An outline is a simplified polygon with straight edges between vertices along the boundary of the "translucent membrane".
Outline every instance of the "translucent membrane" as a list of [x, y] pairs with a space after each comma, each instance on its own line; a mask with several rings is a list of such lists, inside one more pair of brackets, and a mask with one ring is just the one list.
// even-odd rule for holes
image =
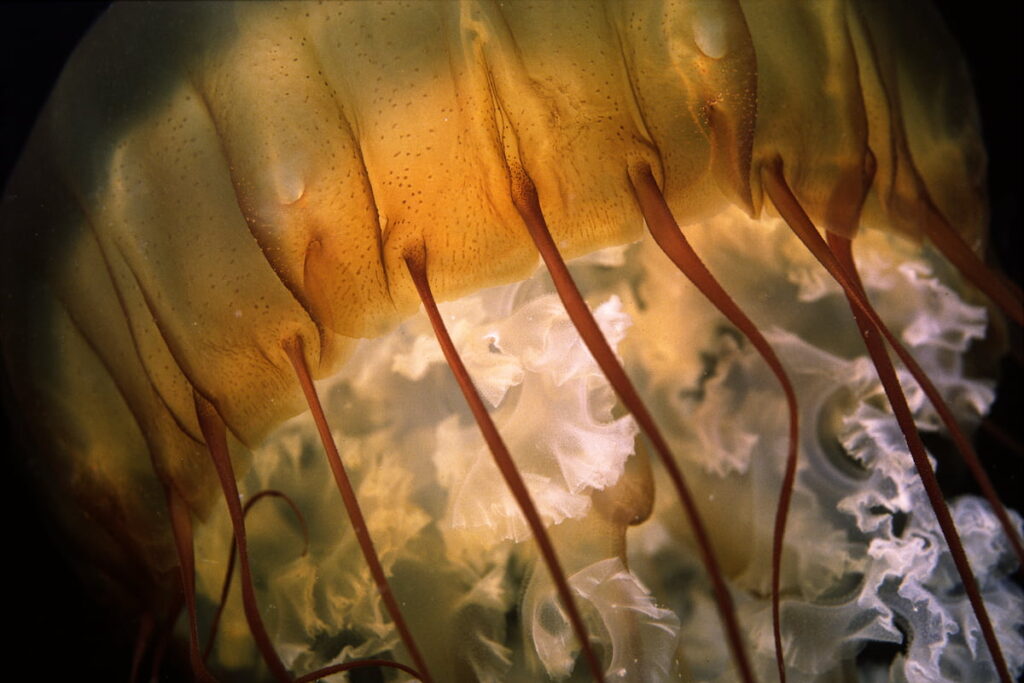
[[632, 173], [635, 192], [646, 222], [655, 240], [669, 258], [722, 314], [736, 327], [757, 350], [776, 376], [787, 401], [789, 429], [787, 462], [776, 513], [772, 551], [772, 619], [779, 679], [786, 681], [784, 653], [781, 635], [780, 592], [781, 558], [789, 507], [791, 501], [798, 458], [799, 418], [798, 402], [791, 382], [775, 353], [759, 329], [733, 300], [707, 268], [685, 238], [658, 187], [649, 167], [643, 166]]
[[[874, 339], [868, 345], [875, 366], [909, 447], [913, 462], [927, 494], [929, 503], [937, 518], [973, 611], [980, 625], [985, 642], [1003, 682], [1010, 683], [1009, 673], [973, 572], [934, 473], [912, 421], [898, 382], [892, 372], [887, 358], [883, 359], [883, 347]], [[878, 315], [858, 284], [852, 262], [843, 267], [802, 209], [786, 183], [780, 163], [764, 174], [766, 191], [786, 222], [804, 245], [838, 283], [858, 316], [862, 336], [881, 335], [918, 381], [925, 382], [928, 377]]]
[[[780, 221], [754, 222], [732, 211], [686, 229], [688, 241], [773, 347], [798, 396], [801, 453], [779, 568], [781, 632], [788, 681], [817, 681], [856, 668], [859, 676], [914, 680], [998, 680], [900, 432], [840, 289]], [[581, 340], [543, 270], [532, 279], [441, 305], [440, 312], [552, 539], [596, 654], [610, 681], [735, 680], [735, 662], [717, 627], [716, 611], [691, 533], [668, 481]], [[436, 680], [530, 681], [590, 679], [579, 645], [525, 522], [454, 383], [426, 317], [419, 315], [381, 339], [362, 342], [341, 374], [318, 384], [318, 392], [391, 588]], [[741, 634], [759, 680], [777, 677], [771, 603], [774, 520], [789, 453], [788, 405], [777, 378], [754, 347], [686, 280], [650, 239], [568, 264], [605, 336], [650, 409], [692, 487], [736, 608]], [[309, 523], [309, 554], [303, 555], [302, 528], [285, 505], [254, 506], [246, 523], [256, 594], [268, 635], [293, 676], [358, 659], [386, 659], [412, 665], [363, 561], [309, 415], [286, 422], [255, 455], [238, 482], [243, 500], [266, 488], [287, 492]], [[993, 382], [965, 375], [970, 349], [986, 333], [986, 311], [969, 303], [964, 284], [938, 253], [867, 227], [853, 247], [865, 288], [880, 316], [917, 358], [960, 423], [977, 425], [994, 399]], [[1024, 668], [1024, 597], [1010, 579], [1016, 559], [986, 502], [969, 496], [948, 501], [1012, 675]], [[224, 507], [194, 530], [199, 620], [203, 634], [220, 594], [232, 530]], [[231, 592], [210, 666], [216, 671], [248, 671], [258, 659], [237, 591]], [[914, 422], [925, 432], [938, 431], [941, 421], [910, 375], [897, 368]], [[857, 657], [869, 643], [891, 647], [889, 660]], [[409, 673], [381, 671], [385, 678], [405, 680]]]

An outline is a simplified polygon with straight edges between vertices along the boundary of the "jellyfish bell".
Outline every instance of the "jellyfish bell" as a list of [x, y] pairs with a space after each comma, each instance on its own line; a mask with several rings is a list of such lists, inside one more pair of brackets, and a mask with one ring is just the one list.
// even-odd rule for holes
[[[491, 477], [473, 471], [481, 455], [467, 414], [460, 407], [442, 415], [441, 409], [457, 405], [458, 395], [437, 388], [446, 375], [423, 319], [405, 325], [397, 338], [384, 339], [384, 360], [361, 348], [371, 358], [348, 367], [323, 394], [334, 428], [342, 432], [341, 445], [385, 564], [400, 591], [409, 591], [421, 615], [409, 614], [410, 621], [445, 613], [459, 615], [461, 632], [473, 633], [477, 647], [461, 663], [480, 678], [505, 666], [527, 666], [524, 652], [536, 651], [542, 669], [557, 677], [576, 654], [542, 569], [529, 571], [534, 561], [528, 550], [510, 550], [503, 566], [503, 544], [514, 544], [526, 536], [504, 491]], [[714, 622], [713, 609], [704, 593], [678, 575], [699, 572], [687, 549], [687, 531], [657, 465], [647, 474], [638, 447], [629, 455], [629, 425], [586, 359], [579, 341], [566, 336], [573, 326], [557, 316], [550, 286], [542, 280], [453, 305], [452, 329], [471, 368], [481, 391], [501, 420], [501, 410], [517, 417], [499, 424], [516, 458], [529, 456], [530, 418], [550, 405], [579, 407], [583, 426], [606, 434], [591, 450], [601, 453], [599, 469], [586, 462], [555, 466], [544, 460], [520, 463], [525, 474], [548, 481], [561, 479], [564, 486], [551, 488], [538, 506], [551, 531], [570, 579], [588, 613], [586, 619], [602, 643], [623, 643], [624, 636], [601, 625], [617, 622], [607, 603], [626, 600], [656, 634], [677, 633], [679, 658], [692, 669], [718, 674], [731, 665], [715, 634], [710, 636], [696, 624]], [[656, 416], [673, 430], [688, 477], [696, 478], [710, 500], [701, 506], [713, 520], [761, 520], [769, 516], [778, 485], [777, 461], [756, 457], [786, 419], [780, 414], [778, 389], [745, 343], [711, 310], [677, 279], [657, 268], [665, 263], [644, 244], [621, 254], [604, 254], [595, 262], [573, 266], [585, 289], [609, 340], [625, 333], [617, 349], [630, 371], [651, 376], [636, 382], [664, 396], [665, 402], [653, 402]], [[803, 424], [828, 423], [834, 432], [849, 429], [847, 454], [830, 449], [802, 466], [801, 477], [814, 466], [836, 478], [834, 470], [844, 471], [845, 481], [862, 482], [874, 455], [845, 420], [851, 411], [878, 403], [878, 388], [870, 383], [870, 373], [850, 360], [852, 350], [833, 348], [821, 320], [838, 321], [844, 304], [836, 291], [779, 230], [746, 228], [742, 214], [711, 221], [686, 233], [723, 281], [740, 290], [736, 295], [763, 329], [780, 328], [768, 337], [789, 367], [799, 367]], [[282, 509], [262, 504], [251, 511], [253, 570], [270, 572], [266, 594], [272, 594], [273, 615], [263, 615], [270, 629], [280, 635], [282, 652], [310, 666], [342, 652], [400, 651], [358, 562], [351, 537], [342, 532], [338, 547], [324, 541], [317, 549], [317, 534], [337, 536], [338, 498], [330, 487], [305, 495], [324, 504], [309, 507], [335, 511], [321, 516], [308, 512], [314, 542], [310, 555], [303, 555], [297, 523]], [[741, 621], [749, 619], [761, 638], [746, 637], [763, 645], [765, 580], [766, 534], [761, 521], [749, 521], [746, 526], [712, 522], [712, 537], [727, 576], [747, 597], [739, 606]], [[897, 313], [905, 315], [908, 301], [950, 298], [941, 287], [959, 291], [959, 281], [936, 276], [942, 261], [923, 259], [914, 247], [874, 235], [858, 241], [858, 248], [882, 261], [876, 268]], [[275, 438], [255, 450], [252, 467], [240, 483], [244, 497], [284, 479], [296, 479], [294, 491], [331, 480], [326, 470], [297, 474], [289, 469], [305, 464], [317, 441], [310, 422], [301, 419], [283, 426]], [[794, 514], [788, 537], [819, 539], [824, 547], [844, 546], [841, 532], [876, 536], [860, 539], [861, 547], [879, 539], [892, 540], [877, 505], [855, 504], [827, 486], [829, 496], [813, 498], [803, 509], [820, 513], [836, 527]], [[226, 512], [216, 506], [210, 526], [197, 531], [196, 542], [198, 581], [207, 616], [216, 600], [231, 534]], [[855, 589], [868, 583], [867, 578], [841, 594], [834, 577], [859, 573], [852, 569], [823, 566], [797, 552], [788, 561], [806, 565], [784, 567], [784, 586], [798, 595], [849, 603]], [[232, 670], [258, 658], [249, 639], [246, 621], [237, 605], [223, 617], [215, 661]], [[487, 648], [481, 645], [502, 637], [502, 615], [515, 608], [517, 590], [524, 590], [522, 614], [532, 616], [532, 629], [522, 625], [515, 643]], [[552, 370], [541, 362], [560, 347], [538, 347], [534, 331], [519, 329], [517, 317], [548, 320], [547, 336], [570, 348]], [[880, 642], [898, 642], [891, 624], [901, 624], [898, 597], [877, 601], [870, 608], [890, 619], [868, 635]], [[965, 304], [950, 321], [962, 327], [942, 331], [954, 338], [969, 339], [980, 323]], [[827, 671], [836, 664], [825, 656], [819, 661], [806, 661], [817, 645], [809, 640], [795, 650], [804, 671]], [[426, 570], [419, 552], [430, 557], [432, 552], [416, 545], [432, 541], [436, 550], [439, 535], [450, 559]], [[415, 449], [435, 453], [418, 458], [389, 459], [395, 440], [419, 442]], [[978, 407], [985, 402], [983, 389], [964, 380], [950, 381]], [[793, 599], [786, 609], [800, 611], [811, 633], [816, 622], [806, 615], [819, 605]], [[826, 392], [829, 384], [847, 383], [850, 376], [865, 380], [838, 397]], [[645, 265], [626, 288], [605, 281], [635, 271], [638, 262]], [[543, 391], [579, 387], [578, 403]], [[628, 538], [629, 554], [620, 566], [606, 561], [622, 554], [618, 538]], [[341, 576], [312, 580], [324, 566], [341, 567]], [[780, 303], [758, 315], [764, 292], [769, 292]], [[884, 265], [899, 253], [912, 275]], [[934, 593], [930, 574], [917, 581], [923, 596]], [[303, 604], [310, 591], [285, 589], [312, 585], [330, 595], [315, 595]], [[918, 492], [910, 482], [896, 492], [911, 501]], [[361, 587], [358, 595], [336, 587], [347, 579]], [[715, 55], [715, 33], [710, 31], [701, 44]], [[734, 242], [720, 245], [709, 236], [725, 231]], [[658, 666], [658, 655], [641, 650], [645, 664]], [[840, 340], [856, 340], [856, 331], [848, 324]], [[370, 376], [371, 367], [388, 366], [384, 376]], [[651, 490], [660, 491], [647, 522]], [[893, 323], [901, 333], [911, 323], [903, 317]], [[904, 527], [924, 536], [916, 518]], [[846, 500], [847, 508], [828, 509], [825, 504]], [[489, 514], [493, 524], [483, 528], [475, 521]], [[908, 289], [908, 278], [916, 279], [924, 290]], [[440, 454], [461, 456], [461, 468]], [[683, 300], [693, 312], [680, 321]], [[795, 507], [809, 495], [798, 487]], [[356, 624], [350, 628], [324, 627], [325, 623]], [[850, 550], [851, 563], [868, 561]], [[429, 388], [424, 395], [413, 392], [415, 384]], [[426, 481], [439, 484], [433, 491], [423, 491]], [[576, 676], [586, 676], [582, 663], [576, 663]], [[893, 526], [903, 509], [889, 514]], [[429, 423], [430, 429], [413, 424], [419, 418]], [[581, 432], [560, 435], [571, 442]], [[445, 652], [443, 644], [431, 643], [437, 653]], [[468, 597], [455, 589], [469, 584]], [[763, 667], [764, 650], [754, 653]], [[407, 514], [387, 515], [389, 507]], [[377, 401], [390, 407], [369, 409]], [[291, 613], [275, 617], [285, 605]], [[823, 450], [811, 443], [804, 451]], [[942, 346], [948, 356], [960, 353]], [[925, 335], [923, 346], [936, 343]], [[697, 413], [700, 419], [679, 421]], [[426, 413], [425, 404], [439, 414]]]

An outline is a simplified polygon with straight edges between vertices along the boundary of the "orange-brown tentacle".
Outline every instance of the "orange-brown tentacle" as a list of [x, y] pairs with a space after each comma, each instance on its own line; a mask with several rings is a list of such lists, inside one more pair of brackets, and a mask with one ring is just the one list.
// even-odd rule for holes
[[1024, 543], [994, 488], [973, 447], [946, 403], [932, 381], [913, 357], [879, 318], [869, 303], [861, 285], [850, 255], [848, 264], [840, 262], [807, 219], [811, 229], [798, 234], [806, 244], [810, 241], [816, 249], [824, 249], [825, 258], [833, 257], [832, 265], [837, 268], [837, 280], [847, 292], [847, 284], [852, 288], [853, 304], [878, 328], [915, 379], [937, 412], [972, 475], [995, 514], [1021, 565], [1024, 566]]
[[[899, 417], [900, 411], [897, 406], [905, 403], [897, 380], [889, 399], [907, 441], [919, 475], [950, 551], [1000, 677], [1006, 683], [1012, 680], [974, 576], [951, 516], [923, 447], [918, 451], [919, 438], [911, 416], [908, 423]], [[786, 183], [780, 162], [766, 169], [763, 185], [776, 208], [793, 231], [815, 257], [842, 287], [850, 303], [876, 333], [881, 333], [908, 367], [912, 363], [916, 364], [860, 292], [810, 220]], [[878, 362], [879, 374], [884, 374]]]
[[[952, 518], [944, 501], [938, 483], [917, 429], [894, 368], [876, 325], [866, 318], [848, 296], [852, 313], [905, 439], [923, 484], [945, 534], [948, 526], [956, 534]], [[866, 297], [865, 291], [853, 267], [851, 246], [848, 238], [830, 235], [830, 244], [839, 261], [853, 278], [861, 296]], [[966, 591], [972, 602], [981, 602], [980, 592], [972, 574], [964, 579]], [[1004, 663], [1000, 666], [1001, 653], [996, 657], [998, 646], [996, 642], [996, 650], [992, 653], [1003, 680], [1009, 681], [1009, 675]], [[966, 556], [961, 548], [959, 552], [966, 563]], [[954, 543], [949, 542], [955, 558], [957, 552], [953, 550]], [[996, 638], [993, 629], [992, 638]]]
[[[210, 624], [207, 642], [202, 656], [204, 661], [208, 660], [215, 642], [220, 620], [227, 603], [227, 598], [230, 591], [236, 558], [235, 538], [232, 536], [228, 552], [228, 559], [218, 605]], [[309, 543], [309, 535], [308, 528], [305, 518], [293, 500], [283, 492], [273, 489], [266, 489], [258, 492], [247, 501], [243, 508], [243, 519], [247, 518], [249, 512], [257, 502], [267, 497], [275, 497], [283, 499], [293, 512], [301, 527], [304, 541], [303, 556], [307, 554]]]
[[405, 255], [405, 262], [428, 316], [441, 348], [497, 466], [531, 529], [541, 554], [555, 584], [560, 599], [579, 642], [593, 678], [601, 683], [605, 680], [602, 666], [590, 644], [586, 628], [553, 545], [527, 488], [512, 458], [453, 343], [438, 309], [429, 285], [426, 268], [426, 250]]
[[1024, 299], [1020, 290], [1013, 282], [999, 278], [974, 252], [935, 207], [929, 205], [928, 218], [924, 224], [925, 233], [931, 241], [950, 262], [954, 264], [961, 274], [987, 296], [1009, 317], [1019, 325], [1024, 326]]
[[301, 339], [296, 338], [283, 346], [294, 368], [327, 455], [328, 460], [352, 527], [371, 574], [387, 610], [418, 671], [415, 675], [426, 683], [431, 683], [432, 679], [425, 661], [406, 623], [379, 559], [353, 487], [342, 462], [305, 361]]
[[166, 490], [172, 531], [179, 562], [179, 569], [188, 620], [190, 662], [193, 674], [200, 683], [216, 683], [216, 679], [209, 673], [200, 655], [198, 645], [198, 633], [196, 613], [195, 572], [191, 515], [183, 498], [169, 486]]
[[535, 187], [529, 179], [520, 173], [513, 191], [513, 200], [550, 274], [570, 318], [590, 352], [622, 402], [630, 411], [655, 448], [671, 479], [692, 526], [702, 560], [712, 582], [716, 603], [724, 625], [728, 642], [742, 679], [748, 682], [753, 681], [754, 677], [743, 645], [732, 599], [699, 512], [682, 474], [665, 440], [605, 338], [575, 284], [551, 236], [541, 210]]
[[[1024, 545], [977, 454], [943, 398], [928, 376], [915, 362], [909, 369], [935, 408], [972, 475], [995, 514], [1021, 565], [1024, 566]], [[860, 280], [852, 255], [850, 239], [828, 233], [829, 245], [866, 302], [867, 296]]]
[[777, 665], [780, 681], [786, 680], [781, 631], [780, 600], [781, 582], [781, 564], [786, 523], [793, 491], [798, 457], [799, 419], [797, 397], [791, 381], [776, 354], [761, 332], [724, 289], [695, 252], [676, 222], [656, 182], [649, 166], [645, 164], [631, 170], [630, 176], [638, 202], [650, 232], [661, 249], [714, 306], [724, 315], [747, 337], [777, 378], [786, 397], [789, 415], [788, 451], [785, 470], [777, 507], [773, 535], [772, 564], [772, 613]]
[[[242, 508], [239, 502], [239, 495], [227, 444], [225, 424], [212, 405], [203, 398], [196, 395], [196, 410], [198, 421], [215, 467], [228, 509], [238, 551], [241, 574], [243, 605], [248, 624], [256, 645], [273, 676], [280, 682], [291, 683], [292, 679], [283, 663], [277, 654], [262, 622], [253, 586]], [[198, 657], [198, 649], [193, 656]]]

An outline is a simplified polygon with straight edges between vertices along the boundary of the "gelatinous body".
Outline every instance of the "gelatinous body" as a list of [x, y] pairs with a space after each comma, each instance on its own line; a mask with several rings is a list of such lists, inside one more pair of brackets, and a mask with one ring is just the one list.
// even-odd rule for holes
[[[812, 220], [834, 234], [855, 238], [866, 288], [882, 318], [913, 351], [963, 422], [977, 421], [992, 400], [991, 387], [963, 375], [963, 356], [987, 325], [980, 298], [921, 240], [935, 210], [975, 248], [984, 234], [983, 161], [969, 91], [955, 55], [903, 44], [907, 16], [872, 5], [722, 4], [337, 4], [116, 8], [70, 64], [6, 193], [3, 236], [16, 254], [5, 266], [4, 350], [16, 396], [45, 456], [54, 511], [114, 595], [164, 617], [183, 561], [168, 519], [177, 499], [193, 523], [200, 629], [209, 624], [232, 531], [209, 456], [204, 410], [227, 426], [242, 498], [278, 488], [293, 496], [311, 524], [311, 549], [304, 555], [294, 521], [267, 505], [247, 523], [263, 621], [283, 664], [296, 676], [341, 658], [409, 655], [377, 597], [308, 419], [282, 420], [304, 409], [287, 344], [326, 382], [319, 388], [378, 555], [437, 679], [568, 676], [578, 647], [526, 528], [446, 372], [423, 319], [398, 324], [420, 305], [405, 259], [422, 249], [433, 294], [453, 301], [444, 316], [547, 527], [610, 679], [734, 675], [690, 548], [688, 527], [661, 469], [651, 468], [636, 431], [542, 275], [511, 289], [484, 289], [530, 276], [538, 260], [522, 199], [532, 191], [565, 258], [636, 241], [644, 233], [637, 181], [646, 167], [699, 254], [779, 355], [799, 400], [801, 458], [781, 570], [784, 656], [793, 679], [841, 676], [864, 643], [913, 640], [894, 675], [977, 666], [977, 676], [993, 675], [973, 622], [944, 555], [920, 557], [943, 544], [841, 295], [778, 219], [765, 180], [778, 166]], [[771, 676], [771, 527], [785, 467], [787, 417], [784, 397], [762, 360], [646, 241], [573, 267], [607, 339], [618, 352], [696, 491], [758, 675]], [[979, 564], [982, 596], [1007, 608], [991, 615], [1011, 668], [1020, 668], [1019, 593], [1004, 578], [1000, 532], [984, 507], [967, 500], [953, 509]], [[248, 620], [229, 603], [211, 666], [215, 672], [259, 667]], [[919, 423], [936, 421], [925, 402], [907, 392]], [[920, 33], [953, 49], [937, 26]]]

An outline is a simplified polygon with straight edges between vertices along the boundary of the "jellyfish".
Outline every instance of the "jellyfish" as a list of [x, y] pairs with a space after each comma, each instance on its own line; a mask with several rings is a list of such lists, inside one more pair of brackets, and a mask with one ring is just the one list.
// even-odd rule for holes
[[[942, 553], [925, 551], [941, 546], [901, 447], [838, 290], [798, 248], [780, 224], [757, 226], [735, 211], [709, 220], [687, 235], [760, 326], [795, 378], [805, 429], [784, 577], [784, 632], [794, 677], [839, 676], [862, 652], [861, 675], [922, 676], [923, 667], [968, 674], [981, 649]], [[566, 562], [568, 576], [612, 675], [671, 676], [683, 670], [707, 681], [734, 676], [692, 548], [692, 541], [642, 440], [575, 335], [542, 271], [524, 282], [481, 292], [441, 308], [461, 353], [490, 406]], [[417, 317], [375, 343], [362, 344], [344, 370], [319, 388], [382, 559], [416, 632], [442, 613], [467, 645], [462, 656], [440, 656], [462, 678], [505, 680], [518, 676], [587, 677], [566, 621], [513, 503], [496, 478], [466, 410], [458, 401], [425, 318]], [[660, 398], [651, 405], [691, 478], [697, 480], [759, 675], [769, 677], [773, 657], [765, 559], [780, 461], [761, 453], [785, 453], [785, 402], [749, 343], [677, 278], [649, 242], [592, 254], [570, 265], [602, 329], [643, 394]], [[264, 501], [250, 510], [250, 542], [265, 622], [283, 659], [298, 672], [344, 660], [402, 651], [339, 515], [304, 514], [311, 538], [305, 553], [300, 521], [285, 508]], [[970, 378], [968, 351], [987, 335], [988, 314], [942, 258], [894, 235], [864, 234], [855, 245], [867, 289], [887, 323], [931, 363], [926, 366], [965, 422], [978, 421], [994, 400], [992, 385]], [[250, 469], [238, 480], [243, 499], [267, 490], [286, 490], [302, 510], [339, 509], [311, 420], [300, 416], [282, 425], [252, 451]], [[1007, 560], [984, 505], [969, 497], [954, 504], [954, 517], [993, 568], [991, 601], [1006, 607], [994, 620], [1011, 635], [1020, 594], [1003, 577]], [[201, 624], [207, 625], [217, 606], [232, 539], [226, 509], [215, 508], [195, 536]], [[260, 667], [235, 586], [220, 622], [210, 666], [233, 673]], [[546, 429], [530, 420], [547, 412], [564, 418], [544, 448], [531, 443]], [[922, 430], [936, 423], [925, 401], [909, 396]], [[444, 652], [445, 629], [438, 629], [434, 652]], [[560, 451], [567, 459], [556, 461], [530, 455]], [[421, 452], [414, 462], [398, 453]]]

